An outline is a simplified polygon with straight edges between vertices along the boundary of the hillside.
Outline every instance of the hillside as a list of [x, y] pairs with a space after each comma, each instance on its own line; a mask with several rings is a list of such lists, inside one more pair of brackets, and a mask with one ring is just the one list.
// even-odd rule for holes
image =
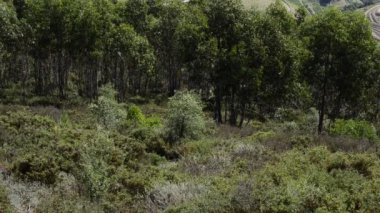
[[268, 7], [271, 4], [275, 2], [275, 0], [243, 0], [243, 3], [246, 8], [249, 8], [254, 7], [259, 9], [263, 9]]
[[[72, 213], [163, 212], [167, 213], [218, 212], [224, 213], [287, 212], [380, 212], [380, 87], [380, 47], [372, 35], [378, 26], [377, 6], [367, 12], [331, 7], [294, 9], [298, 2], [257, 2], [261, 10], [249, 9], [240, 0], [119, 0], [0, 0], [0, 213]], [[311, 1], [302, 4], [318, 5]]]
[[[354, 9], [364, 7], [370, 5], [376, 4], [378, 1], [357, 0], [351, 1], [353, 0], [338, 0], [334, 1], [325, 0], [327, 1], [319, 0], [321, 1], [315, 0], [283, 0], [283, 4], [291, 8], [290, 11], [294, 11], [299, 7], [305, 7], [309, 12], [313, 14], [321, 10], [322, 8], [330, 6], [335, 6], [339, 8], [346, 9]], [[252, 8], [250, 7], [256, 8], [260, 10], [263, 10], [276, 1], [277, 0], [243, 0], [243, 3], [246, 8]]]

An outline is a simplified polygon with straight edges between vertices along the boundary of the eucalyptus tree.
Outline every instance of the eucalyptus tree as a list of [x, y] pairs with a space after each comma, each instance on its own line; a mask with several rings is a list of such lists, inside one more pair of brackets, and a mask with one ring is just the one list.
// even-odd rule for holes
[[[240, 0], [209, 0], [204, 3], [205, 5], [204, 9], [208, 19], [208, 31], [211, 36], [215, 38], [217, 47], [217, 58], [215, 67], [212, 72], [212, 79], [214, 90], [215, 99], [214, 114], [215, 120], [219, 123], [223, 122], [222, 115], [222, 103], [225, 96], [229, 94], [231, 103], [233, 104], [236, 92], [232, 86], [236, 83], [232, 81], [233, 77], [234, 69], [230, 62], [231, 58], [229, 54], [238, 43], [241, 38], [241, 35], [239, 31], [239, 26], [244, 18], [245, 12]], [[225, 116], [225, 121], [227, 117]]]
[[375, 56], [376, 44], [372, 37], [370, 26], [364, 15], [357, 12], [343, 12], [334, 8], [330, 8], [312, 17], [307, 18], [302, 25], [302, 35], [305, 39], [307, 47], [311, 54], [306, 64], [303, 75], [312, 87], [314, 99], [318, 106], [319, 114], [319, 120], [318, 131], [322, 133], [325, 115], [329, 115], [333, 119], [341, 116], [350, 117], [358, 115], [357, 106], [363, 104], [366, 89], [370, 85], [371, 74], [373, 70]]
[[157, 1], [153, 7], [155, 7], [155, 15], [157, 19], [152, 28], [149, 38], [150, 42], [154, 46], [157, 59], [157, 69], [160, 74], [156, 80], [156, 84], [164, 84], [163, 86], [167, 88], [167, 91], [170, 96], [174, 95], [176, 89], [180, 88], [181, 84], [180, 78], [181, 64], [180, 52], [179, 48], [180, 46], [177, 34], [177, 30], [181, 25], [185, 10], [185, 5], [183, 1], [179, 0], [160, 0], [162, 1]]
[[22, 48], [21, 43], [18, 41], [22, 38], [23, 34], [16, 12], [12, 6], [12, 5], [6, 2], [0, 1], [0, 87], [4, 87], [9, 83], [17, 83], [20, 81], [24, 81], [25, 79], [23, 70], [19, 70], [17, 66], [16, 68], [20, 48]]
[[76, 77], [78, 80], [79, 94], [85, 97], [94, 98], [97, 94], [99, 85], [102, 80], [98, 76], [107, 69], [104, 63], [105, 47], [108, 34], [112, 28], [113, 24], [113, 18], [114, 4], [106, 0], [93, 0], [89, 1], [83, 0], [78, 1], [71, 1], [71, 5], [67, 15], [67, 30], [69, 35], [67, 43], [67, 47], [73, 59], [73, 62], [76, 68]]
[[282, 107], [288, 105], [294, 105], [290, 103], [289, 95], [294, 93], [298, 82], [300, 69], [306, 54], [302, 43], [298, 41], [296, 24], [296, 20], [292, 16], [280, 2], [276, 2], [268, 7], [264, 14], [258, 17], [255, 24], [256, 34], [264, 48], [261, 58], [261, 64], [263, 71], [257, 103], [258, 104], [260, 113], [272, 115], [278, 107]]
[[178, 41], [178, 49], [182, 72], [181, 73], [181, 81], [183, 81], [183, 85], [189, 89], [199, 91], [205, 99], [210, 95], [209, 91], [212, 85], [210, 84], [211, 78], [211, 71], [215, 65], [217, 49], [215, 37], [214, 38], [208, 34], [208, 26], [207, 17], [204, 13], [199, 5], [187, 4], [181, 21], [176, 31], [176, 37]]
[[154, 19], [152, 15], [150, 14], [149, 9], [150, 9], [149, 2], [148, 0], [127, 0], [129, 1], [124, 1], [118, 2], [117, 8], [116, 12], [117, 11], [119, 18], [122, 23], [127, 23], [131, 25], [132, 25], [136, 32], [140, 34], [145, 35], [149, 32], [153, 19]]
[[121, 24], [123, 25], [115, 26], [111, 31], [109, 37], [109, 45], [111, 52], [113, 72], [112, 70], [112, 79], [118, 91], [120, 101], [121, 100], [125, 100], [127, 93], [136, 94], [141, 94], [142, 90], [145, 91], [153, 72], [155, 57], [151, 46], [146, 38], [139, 35], [134, 31], [133, 27], [127, 24]]
[[31, 27], [31, 40], [32, 38], [31, 54], [34, 60], [35, 93], [39, 95], [46, 95], [51, 94], [54, 90], [58, 90], [58, 94], [62, 99], [65, 95], [65, 90], [67, 85], [68, 71], [68, 58], [65, 46], [68, 35], [67, 30], [67, 24], [65, 23], [67, 6], [68, 1], [60, 0], [54, 0], [50, 1], [44, 0], [35, 0], [31, 1], [27, 1], [24, 15], [26, 23]]

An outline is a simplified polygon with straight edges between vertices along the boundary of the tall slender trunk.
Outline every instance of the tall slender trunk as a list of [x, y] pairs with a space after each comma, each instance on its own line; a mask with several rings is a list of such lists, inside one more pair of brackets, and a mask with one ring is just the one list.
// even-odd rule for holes
[[[319, 111], [319, 119], [318, 130], [318, 134], [321, 134], [323, 130], [324, 124], [324, 119], [326, 112], [326, 101], [327, 89], [328, 73], [332, 72], [332, 63], [333, 61], [332, 56], [333, 55], [329, 54], [324, 67], [325, 70], [324, 71], [323, 83], [322, 92], [321, 103]], [[332, 47], [332, 43], [330, 43], [329, 48], [331, 53]]]
[[216, 89], [215, 95], [216, 93], [215, 100], [214, 118], [217, 123], [222, 123], [222, 119], [221, 106], [222, 99], [221, 94], [221, 90], [219, 84]]
[[239, 124], [240, 129], [241, 128], [243, 124], [245, 117], [246, 105], [247, 104], [243, 103], [241, 105], [241, 116]]
[[36, 59], [35, 68], [35, 72], [34, 76], [36, 83], [35, 87], [35, 91], [37, 95], [42, 95], [43, 85], [42, 73], [42, 68], [41, 61], [38, 59]]
[[225, 99], [224, 106], [225, 106], [224, 109], [224, 123], [227, 123], [228, 113], [228, 96], [227, 96], [223, 99]]
[[233, 88], [232, 90], [230, 104], [230, 116], [229, 121], [230, 125], [235, 126], [236, 126], [237, 122], [237, 115], [235, 107], [235, 91]]
[[65, 75], [64, 71], [65, 72], [63, 60], [63, 55], [62, 50], [59, 54], [58, 52], [58, 81], [59, 95], [62, 100], [65, 96]]
[[318, 134], [321, 134], [323, 130], [324, 122], [325, 110], [326, 106], [326, 95], [327, 79], [327, 75], [325, 75], [323, 85], [323, 89], [322, 94], [320, 107], [319, 112], [318, 132]]

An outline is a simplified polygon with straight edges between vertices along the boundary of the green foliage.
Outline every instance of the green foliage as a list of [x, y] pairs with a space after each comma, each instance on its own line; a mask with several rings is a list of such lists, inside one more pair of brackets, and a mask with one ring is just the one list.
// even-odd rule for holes
[[332, 125], [329, 130], [331, 134], [338, 135], [342, 135], [349, 136], [360, 139], [364, 139], [363, 138], [371, 140], [376, 140], [378, 139], [377, 132], [374, 126], [370, 123], [366, 121], [362, 120], [355, 120], [351, 119], [349, 120], [337, 119]]
[[91, 110], [96, 117], [99, 123], [100, 124], [107, 129], [113, 129], [119, 126], [121, 122], [122, 122], [127, 118], [127, 114], [120, 104], [116, 101], [116, 92], [112, 87], [111, 85], [106, 85], [101, 88], [100, 92], [100, 96], [95, 104], [91, 104], [90, 107]]
[[138, 106], [134, 105], [133, 105], [129, 107], [127, 113], [127, 120], [128, 120], [138, 125], [144, 124], [146, 119], [144, 114], [143, 114], [141, 110]]
[[135, 105], [131, 105], [127, 107], [123, 104], [117, 102], [116, 97], [116, 92], [111, 85], [104, 85], [100, 90], [100, 96], [95, 104], [91, 104], [89, 108], [93, 113], [97, 119], [98, 123], [108, 130], [112, 130], [125, 128], [129, 128], [129, 129], [138, 127], [139, 128], [159, 126], [161, 123], [159, 117], [152, 116], [147, 118], [139, 107]]
[[205, 120], [200, 99], [195, 93], [191, 92], [183, 91], [185, 92], [178, 92], [169, 100], [168, 107], [168, 111], [166, 115], [167, 120], [165, 124], [165, 128], [166, 132], [169, 142], [173, 143], [185, 138], [189, 138], [191, 139], [198, 138], [202, 135], [205, 128]]
[[[378, 123], [379, 83], [379, 51], [373, 40], [367, 18], [356, 12], [342, 12], [336, 9], [330, 9], [309, 17], [304, 7], [291, 14], [283, 2], [278, 1], [263, 11], [245, 10], [240, 0], [133, 0], [121, 1], [99, 0], [0, 0], [0, 102], [23, 104], [32, 106], [0, 106], [0, 173], [4, 174], [0, 183], [0, 212], [12, 211], [11, 203], [20, 211], [47, 212], [324, 212], [379, 212], [379, 184], [380, 165], [376, 142], [378, 137], [372, 123], [349, 118], [370, 118], [374, 124]], [[315, 135], [318, 122], [322, 128], [326, 116], [335, 121], [329, 130], [330, 135]], [[206, 119], [206, 113], [213, 113], [218, 125]], [[201, 98], [208, 103], [204, 114]], [[153, 96], [160, 107], [151, 102]], [[185, 87], [196, 92], [182, 91]], [[314, 148], [325, 144], [328, 148]], [[344, 117], [351, 120], [335, 120]], [[88, 100], [94, 101], [87, 107]]]
[[[5, 187], [0, 182], [0, 212], [7, 213], [17, 212], [13, 209], [13, 208], [8, 198], [8, 194]], [[0, 176], [1, 178], [1, 174]]]
[[[348, 211], [357, 208], [366, 212], [377, 212], [378, 184], [380, 165], [379, 158], [368, 149], [350, 147], [351, 141], [346, 140], [334, 141], [330, 139], [310, 136], [306, 128], [299, 127], [311, 120], [315, 121], [315, 113], [304, 114], [296, 111], [286, 110], [278, 110], [278, 122], [254, 123], [255, 131], [248, 137], [224, 139], [222, 135], [214, 135], [210, 138], [192, 141], [175, 146], [165, 144], [156, 125], [149, 125], [148, 120], [137, 106], [132, 105], [124, 111], [131, 119], [128, 128], [124, 130], [102, 128], [92, 124], [94, 120], [84, 111], [78, 110], [74, 113], [70, 111], [61, 112], [60, 118], [55, 121], [46, 116], [47, 112], [40, 111], [40, 115], [33, 114], [29, 109], [15, 109], [0, 116], [0, 164], [7, 166], [3, 169], [13, 177], [16, 183], [4, 185], [7, 193], [0, 190], [0, 198], [8, 193], [15, 197], [17, 183], [45, 183], [34, 187], [46, 192], [35, 205], [35, 212], [48, 212], [58, 208], [60, 212], [117, 212], [125, 210], [136, 211], [143, 209], [147, 211], [188, 212], [200, 211], [207, 212], [249, 212], [257, 210], [268, 211]], [[195, 112], [190, 106], [196, 105], [199, 118], [204, 118], [198, 97], [190, 92], [180, 92], [169, 101], [169, 111], [176, 115], [186, 115], [186, 121], [195, 121], [187, 118]], [[292, 121], [297, 127], [297, 134], [286, 132], [283, 125]], [[320, 139], [335, 152], [331, 152], [324, 148], [309, 148], [321, 143]], [[21, 190], [33, 189], [27, 186]]]
[[270, 212], [307, 211], [378, 211], [377, 207], [369, 206], [365, 204], [368, 202], [378, 202], [379, 198], [377, 193], [370, 188], [377, 183], [376, 174], [379, 164], [379, 159], [372, 155], [366, 154], [358, 154], [353, 156], [342, 153], [331, 153], [324, 148], [314, 148], [304, 153], [301, 151], [292, 151], [284, 155], [276, 164], [267, 166], [257, 177], [254, 181], [252, 200], [252, 208]]
[[370, 26], [365, 16], [357, 12], [349, 12], [345, 13], [335, 8], [330, 8], [313, 17], [308, 17], [301, 27], [301, 34], [304, 38], [306, 46], [311, 55], [307, 59], [302, 74], [303, 78], [308, 82], [313, 92], [314, 99], [318, 101], [318, 110], [321, 115], [319, 121], [319, 127], [318, 131], [322, 132], [324, 117], [327, 114], [334, 118], [338, 118], [348, 115], [353, 112], [357, 113], [361, 111], [362, 101], [366, 96], [365, 91], [368, 86], [375, 82], [368, 80], [374, 77], [373, 70], [376, 62], [372, 60], [376, 50], [375, 40], [372, 37]]
[[0, 57], [2, 53], [2, 48], [1, 48], [4, 44], [4, 48], [8, 49], [13, 47], [11, 46], [16, 44], [15, 43], [20, 36], [20, 31], [19, 20], [17, 19], [17, 15], [15, 10], [8, 3], [1, 1], [0, 4], [0, 45]]
[[[46, 117], [32, 115], [26, 112], [20, 112], [7, 114], [0, 117], [0, 125], [6, 136], [0, 143], [4, 152], [3, 158], [12, 159], [12, 171], [18, 176], [24, 179], [39, 181], [47, 183], [54, 183], [59, 168], [63, 169], [70, 169], [68, 168], [63, 168], [63, 165], [59, 165], [59, 163], [64, 161], [65, 157], [57, 153], [61, 147], [56, 137], [57, 126], [54, 121]], [[41, 155], [33, 155], [31, 153], [43, 148], [48, 152], [41, 153]]]

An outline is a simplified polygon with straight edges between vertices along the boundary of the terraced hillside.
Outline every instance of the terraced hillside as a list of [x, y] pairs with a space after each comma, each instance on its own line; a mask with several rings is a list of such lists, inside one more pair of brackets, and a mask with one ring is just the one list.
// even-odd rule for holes
[[368, 9], [365, 13], [369, 20], [370, 20], [373, 33], [374, 38], [378, 40], [380, 40], [380, 4], [376, 4]]
[[[319, 11], [325, 7], [328, 6], [335, 6], [339, 8], [350, 9], [361, 8], [367, 5], [375, 4], [379, 0], [282, 0], [286, 6], [290, 8], [294, 11], [295, 8], [302, 6], [306, 8], [311, 14], [313, 14]], [[262, 10], [269, 6], [270, 4], [275, 2], [277, 0], [242, 0], [245, 7], [248, 8], [254, 7], [260, 10]]]

